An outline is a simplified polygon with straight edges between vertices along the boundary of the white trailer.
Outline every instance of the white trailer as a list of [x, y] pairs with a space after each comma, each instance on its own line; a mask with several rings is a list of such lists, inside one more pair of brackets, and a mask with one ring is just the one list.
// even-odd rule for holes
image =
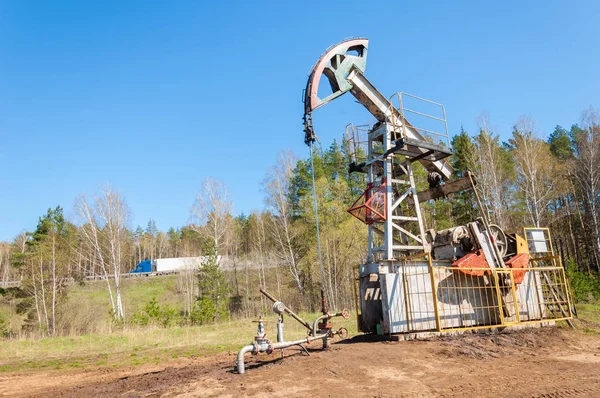
[[[131, 271], [130, 274], [162, 274], [175, 272], [186, 269], [191, 269], [198, 270], [205, 262], [209, 260], [209, 257], [205, 256], [198, 256], [196, 257], [166, 258], [150, 260], [145, 260], [139, 263], [134, 270]], [[217, 263], [221, 262], [221, 256], [217, 256]]]
[[[199, 269], [209, 258], [205, 256], [199, 256], [197, 257], [167, 258], [155, 259], [153, 263], [153, 271], [158, 273], [176, 271], [186, 269]], [[221, 261], [220, 260], [220, 256], [217, 257], [217, 262]]]

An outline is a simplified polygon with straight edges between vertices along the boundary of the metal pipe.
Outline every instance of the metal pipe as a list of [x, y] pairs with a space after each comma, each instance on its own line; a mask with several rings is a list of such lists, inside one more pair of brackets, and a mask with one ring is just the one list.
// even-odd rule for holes
[[283, 315], [280, 315], [280, 317], [277, 324], [277, 342], [279, 343], [284, 341], [283, 326]]
[[315, 337], [318, 324], [319, 321], [326, 319], [330, 319], [332, 315], [327, 314], [317, 317], [313, 323], [312, 336]]
[[336, 317], [341, 316], [348, 320], [349, 314], [348, 312], [349, 311], [346, 310], [332, 314], [325, 314], [319, 317], [313, 322], [312, 335], [314, 338], [316, 335], [316, 329], [317, 331], [318, 322], [325, 319], [330, 319], [334, 317]]
[[309, 343], [312, 341], [321, 339], [328, 338], [328, 334], [322, 334], [322, 335], [304, 338], [305, 339], [298, 340], [291, 342], [285, 342], [272, 344], [273, 349], [278, 349], [290, 347], [295, 345], [299, 345], [305, 343]]
[[251, 344], [242, 348], [238, 353], [237, 360], [237, 369], [239, 374], [241, 374], [245, 373], [244, 361], [244, 357], [247, 352], [253, 352], [255, 348], [255, 345]]
[[[310, 331], [312, 331], [310, 324], [301, 318], [286, 306], [285, 307], [284, 311], [304, 326]], [[262, 288], [260, 288], [260, 292], [273, 302], [277, 302], [280, 300], [278, 300]]]
[[277, 349], [281, 349], [310, 342], [315, 340], [328, 338], [328, 334], [323, 334], [323, 335], [308, 337], [303, 339], [290, 342], [280, 342], [272, 344], [268, 343], [252, 344], [244, 347], [238, 352], [237, 359], [237, 369], [239, 374], [244, 374], [245, 370], [244, 357], [246, 353], [250, 352], [253, 354], [257, 354], [260, 352], [265, 352]]

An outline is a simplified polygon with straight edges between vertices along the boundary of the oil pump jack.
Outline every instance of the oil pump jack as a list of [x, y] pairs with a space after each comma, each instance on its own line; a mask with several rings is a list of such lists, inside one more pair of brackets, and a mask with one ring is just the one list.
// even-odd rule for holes
[[[424, 334], [543, 323], [565, 320], [571, 325], [572, 309], [568, 284], [559, 258], [554, 253], [548, 228], [524, 228], [522, 235], [505, 233], [499, 226], [490, 223], [477, 193], [475, 176], [468, 172], [461, 178], [452, 180], [454, 170], [447, 159], [452, 155], [443, 105], [399, 91], [388, 99], [364, 76], [369, 42], [364, 38], [345, 40], [329, 48], [312, 67], [303, 97], [305, 142], [311, 150], [317, 138], [313, 127], [312, 112], [349, 91], [378, 121], [365, 130], [353, 125], [347, 127], [347, 142], [353, 153], [353, 160], [348, 166], [349, 173], [364, 173], [367, 188], [347, 211], [368, 226], [368, 254], [366, 263], [357, 266], [355, 287], [358, 330], [367, 333], [382, 333], [410, 338]], [[334, 336], [346, 337], [348, 331], [343, 328], [334, 330], [330, 320], [335, 317], [349, 317], [348, 310], [329, 314], [323, 288], [321, 292], [322, 314], [311, 325], [262, 288], [260, 292], [273, 302], [273, 312], [278, 315], [276, 343], [267, 338], [262, 318], [255, 321], [258, 325], [254, 342], [240, 350], [237, 357], [237, 372], [245, 373], [244, 355], [267, 353], [320, 340], [326, 349]], [[469, 223], [439, 231], [426, 228], [421, 206], [425, 201], [447, 199], [457, 192], [469, 189], [473, 191], [482, 216]], [[307, 329], [308, 337], [292, 342], [283, 339], [283, 315], [288, 315]], [[407, 99], [423, 103], [440, 111], [436, 116], [404, 106]], [[428, 189], [418, 192], [419, 173], [415, 173], [415, 162], [419, 162], [426, 170]], [[407, 119], [408, 114], [439, 124], [440, 129], [418, 126]], [[319, 97], [319, 84], [323, 78], [330, 85], [331, 93], [323, 98]], [[318, 235], [318, 215], [315, 195], [315, 209]]]
[[[348, 92], [378, 120], [360, 136], [360, 130], [351, 124], [347, 130], [347, 138], [355, 156], [348, 166], [349, 172], [365, 173], [366, 189], [348, 211], [368, 226], [368, 261], [358, 267], [356, 287], [359, 329], [364, 332], [400, 333], [485, 327], [551, 319], [571, 319], [571, 306], [564, 272], [553, 253], [548, 229], [525, 228], [523, 232], [525, 238], [518, 234], [507, 234], [498, 226], [490, 223], [477, 194], [475, 176], [468, 172], [461, 178], [453, 180], [453, 169], [448, 160], [451, 155], [445, 108], [441, 104], [401, 92], [387, 98], [364, 76], [369, 42], [364, 38], [352, 38], [330, 47], [311, 69], [303, 97], [305, 143], [310, 146], [317, 139], [313, 125], [312, 112]], [[440, 231], [426, 229], [421, 206], [424, 201], [444, 199], [457, 192], [473, 189], [482, 216], [467, 224]], [[418, 192], [415, 162], [419, 162], [426, 170], [429, 189]], [[422, 112], [405, 106], [408, 100], [439, 110], [436, 114]], [[323, 79], [330, 85], [331, 93], [323, 98], [319, 96], [319, 85]], [[411, 124], [408, 115], [427, 121], [426, 127]], [[528, 272], [533, 265], [537, 266], [535, 272]], [[428, 126], [437, 124], [437, 129]]]

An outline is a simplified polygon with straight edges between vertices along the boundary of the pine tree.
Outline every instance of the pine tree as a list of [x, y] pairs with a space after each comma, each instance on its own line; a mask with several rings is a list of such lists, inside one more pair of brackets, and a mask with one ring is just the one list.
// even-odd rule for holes
[[558, 161], [563, 162], [573, 158], [574, 151], [571, 139], [569, 136], [569, 132], [561, 126], [557, 125], [554, 130], [550, 135], [548, 139], [549, 144], [551, 153], [555, 156]]
[[[456, 176], [459, 178], [465, 177], [467, 172], [471, 170], [475, 157], [476, 147], [473, 141], [466, 131], [461, 126], [461, 132], [453, 138], [451, 143], [453, 151], [453, 155], [451, 160]], [[470, 190], [465, 190], [454, 194], [451, 199], [452, 217], [455, 225], [463, 225], [474, 220], [478, 215], [474, 193]]]
[[220, 320], [228, 315], [228, 301], [229, 287], [226, 279], [220, 269], [218, 255], [213, 245], [208, 245], [203, 251], [205, 259], [202, 263], [198, 273], [198, 289], [199, 293], [195, 307], [192, 311], [191, 316], [192, 322], [201, 324], [214, 322]]

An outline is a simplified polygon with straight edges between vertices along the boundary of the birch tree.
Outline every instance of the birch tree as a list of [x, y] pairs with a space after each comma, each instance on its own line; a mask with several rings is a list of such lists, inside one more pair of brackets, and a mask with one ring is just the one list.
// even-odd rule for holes
[[268, 172], [263, 182], [263, 189], [266, 194], [265, 204], [273, 216], [271, 221], [269, 230], [271, 236], [278, 248], [275, 252], [279, 258], [288, 268], [296, 286], [301, 293], [305, 290], [301, 279], [297, 247], [297, 235], [292, 224], [292, 207], [290, 201], [290, 183], [293, 176], [296, 160], [291, 152], [281, 152], [278, 156], [276, 163]]
[[121, 285], [120, 277], [123, 270], [123, 261], [124, 253], [122, 249], [127, 237], [127, 227], [130, 215], [130, 209], [119, 193], [110, 187], [104, 187], [91, 203], [84, 196], [80, 197], [76, 203], [76, 211], [81, 221], [80, 231], [89, 243], [92, 249], [91, 255], [99, 264], [107, 284], [107, 289], [115, 320], [123, 320], [125, 316], [121, 296]]
[[191, 209], [192, 228], [201, 235], [206, 238], [210, 239], [216, 250], [218, 255], [226, 254], [228, 248], [233, 227], [233, 220], [231, 214], [233, 210], [233, 204], [227, 186], [222, 182], [209, 176], [202, 183], [201, 188]]
[[38, 224], [34, 232], [27, 233], [22, 252], [18, 255], [23, 266], [31, 271], [23, 285], [24, 290], [28, 292], [35, 302], [35, 310], [37, 315], [39, 331], [53, 337], [57, 332], [56, 318], [57, 306], [60, 293], [64, 292], [65, 282], [68, 270], [66, 264], [68, 256], [66, 241], [67, 230], [62, 208], [58, 206], [54, 209], [48, 209], [47, 213], [39, 218]]
[[[581, 118], [581, 128], [575, 129], [573, 139], [574, 141], [576, 154], [574, 162], [574, 177], [582, 194], [584, 206], [588, 215], [589, 224], [591, 224], [595, 253], [600, 253], [600, 216], [599, 212], [600, 208], [599, 198], [600, 192], [600, 150], [600, 113], [592, 108], [583, 112]], [[597, 265], [600, 271], [600, 264]]]
[[0, 242], [0, 270], [1, 280], [3, 284], [11, 280], [12, 275], [10, 261], [11, 263], [10, 250], [10, 245], [4, 242]]
[[484, 112], [478, 117], [477, 121], [479, 129], [479, 134], [473, 138], [477, 149], [475, 155], [471, 160], [471, 170], [475, 173], [478, 183], [476, 189], [480, 192], [486, 211], [490, 216], [492, 221], [503, 228], [507, 227], [509, 222], [507, 215], [510, 192], [510, 176], [507, 170], [506, 164], [507, 160], [506, 152], [500, 144], [499, 138], [491, 124], [489, 114]]
[[546, 142], [538, 138], [535, 122], [530, 116], [521, 116], [514, 127], [512, 137], [509, 141], [512, 155], [516, 165], [517, 177], [516, 181], [519, 192], [523, 197], [526, 206], [529, 219], [533, 226], [540, 227], [542, 221], [548, 210], [548, 206], [554, 195], [556, 179], [560, 177], [557, 173], [557, 163], [553, 161], [549, 146]]

